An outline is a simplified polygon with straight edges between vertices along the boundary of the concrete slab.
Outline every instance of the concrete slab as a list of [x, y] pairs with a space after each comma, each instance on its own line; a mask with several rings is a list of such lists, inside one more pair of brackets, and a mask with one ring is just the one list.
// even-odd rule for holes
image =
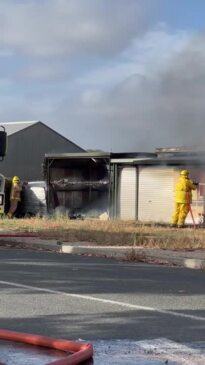
[[167, 364], [170, 365], [201, 365], [205, 363], [205, 345], [197, 344], [181, 344], [165, 339], [153, 339], [155, 340], [132, 341], [127, 340], [121, 341], [92, 341], [94, 348], [94, 365], [163, 365]]

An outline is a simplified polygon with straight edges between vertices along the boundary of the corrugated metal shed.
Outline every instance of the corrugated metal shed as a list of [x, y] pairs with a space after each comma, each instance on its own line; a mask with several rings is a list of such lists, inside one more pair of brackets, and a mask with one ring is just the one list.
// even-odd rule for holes
[[42, 180], [43, 176], [42, 166], [45, 154], [48, 153], [71, 152], [85, 152], [82, 148], [69, 140], [40, 121], [26, 122], [4, 123], [2, 124], [5, 128], [8, 134], [8, 149], [7, 154], [4, 160], [1, 164], [1, 168], [0, 172], [7, 177], [11, 177], [17, 174], [22, 180], [29, 181], [35, 181]]

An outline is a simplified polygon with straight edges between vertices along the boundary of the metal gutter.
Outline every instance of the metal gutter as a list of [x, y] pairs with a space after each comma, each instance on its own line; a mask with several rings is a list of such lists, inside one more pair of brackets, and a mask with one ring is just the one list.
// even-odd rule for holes
[[81, 159], [94, 158], [110, 158], [110, 154], [108, 153], [97, 153], [91, 152], [93, 153], [79, 152], [80, 153], [76, 152], [78, 153], [53, 153], [45, 154], [45, 159], [76, 159], [83, 158]]
[[128, 159], [124, 158], [118, 159], [112, 158], [111, 161], [111, 163], [115, 164], [115, 163], [119, 164], [119, 163], [123, 164], [132, 163], [130, 164], [135, 164], [137, 160], [138, 161], [152, 160], [152, 158], [131, 158], [133, 159], [126, 158]]

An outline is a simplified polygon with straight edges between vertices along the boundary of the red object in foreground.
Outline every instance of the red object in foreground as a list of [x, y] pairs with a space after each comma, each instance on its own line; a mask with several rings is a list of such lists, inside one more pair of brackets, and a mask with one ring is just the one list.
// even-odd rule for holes
[[[47, 365], [76, 365], [78, 364], [93, 357], [93, 348], [92, 344], [86, 343], [82, 343], [60, 339], [51, 338], [42, 336], [36, 335], [5, 330], [0, 330], [0, 340], [4, 340], [24, 343], [27, 344], [58, 350], [66, 352], [72, 352], [68, 356], [63, 358], [46, 364]], [[0, 365], [3, 365], [0, 361]]]

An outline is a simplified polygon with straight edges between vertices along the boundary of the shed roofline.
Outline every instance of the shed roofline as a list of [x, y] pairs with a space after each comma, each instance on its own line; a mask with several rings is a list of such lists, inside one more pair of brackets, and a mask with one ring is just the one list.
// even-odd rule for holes
[[0, 125], [4, 125], [15, 124], [25, 124], [29, 123], [34, 124], [39, 122], [41, 121], [17, 121], [15, 122], [4, 122], [0, 123]]
[[5, 125], [14, 124], [24, 124], [31, 123], [31, 125], [29, 125], [22, 129], [16, 131], [8, 136], [9, 137], [16, 135], [16, 134], [33, 127], [38, 124], [40, 124], [42, 125], [62, 138], [68, 142], [72, 144], [78, 148], [82, 150], [82, 152], [85, 151], [82, 147], [79, 146], [75, 143], [64, 136], [60, 134], [60, 133], [53, 129], [43, 122], [41, 121], [24, 121], [22, 122], [14, 122], [0, 123], [0, 125], [7, 126]]
[[25, 122], [12, 122], [4, 123], [0, 123], [0, 125], [4, 126], [8, 125], [7, 126], [10, 124], [26, 124], [30, 123], [32, 125], [27, 125], [27, 126], [12, 133], [8, 135], [9, 138], [14, 135], [18, 133], [28, 129], [28, 128], [32, 128], [35, 125], [42, 122], [38, 121], [32, 122], [27, 121], [29, 122], [23, 121]]
[[50, 130], [58, 135], [62, 138], [71, 143], [77, 147], [83, 151], [81, 152], [85, 151], [84, 149], [75, 143], [64, 136], [62, 135], [58, 132], [43, 122], [41, 121], [37, 122], [43, 125], [43, 126]]

